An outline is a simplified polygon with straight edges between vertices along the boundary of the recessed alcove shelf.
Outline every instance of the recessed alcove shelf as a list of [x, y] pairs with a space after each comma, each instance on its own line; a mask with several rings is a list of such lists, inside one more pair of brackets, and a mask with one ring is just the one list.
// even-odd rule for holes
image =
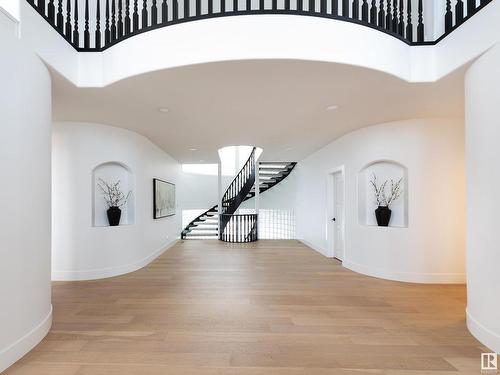
[[391, 204], [392, 216], [388, 227], [398, 227], [403, 228], [408, 227], [408, 172], [405, 166], [395, 161], [389, 160], [379, 160], [370, 163], [360, 170], [358, 174], [358, 220], [361, 225], [372, 226], [377, 226], [374, 210], [378, 207], [374, 195], [374, 191], [370, 182], [375, 174], [379, 183], [383, 183], [383, 181], [392, 179], [396, 181], [403, 177], [403, 191], [399, 199]]
[[124, 164], [119, 162], [112, 161], [103, 163], [95, 167], [92, 174], [93, 193], [92, 212], [93, 217], [92, 221], [93, 227], [105, 227], [109, 226], [106, 212], [108, 208], [102, 194], [96, 185], [99, 179], [112, 183], [119, 180], [122, 191], [126, 194], [130, 191], [132, 192], [128, 201], [125, 205], [121, 207], [122, 212], [120, 226], [127, 225], [131, 225], [135, 223], [135, 178], [130, 168]]

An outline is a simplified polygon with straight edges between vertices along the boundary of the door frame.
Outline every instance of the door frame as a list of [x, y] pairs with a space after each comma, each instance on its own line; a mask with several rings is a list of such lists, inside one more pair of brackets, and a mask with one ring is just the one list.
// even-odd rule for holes
[[326, 212], [326, 217], [327, 223], [326, 230], [327, 244], [328, 248], [327, 251], [328, 257], [334, 258], [340, 260], [340, 259], [335, 256], [335, 236], [331, 222], [334, 212], [334, 182], [335, 174], [339, 173], [342, 177], [342, 191], [344, 199], [344, 202], [342, 210], [343, 220], [343, 258], [342, 262], [346, 260], [347, 248], [346, 243], [346, 207], [347, 203], [346, 196], [346, 184], [345, 165], [340, 166], [326, 171], [326, 199], [327, 203]]

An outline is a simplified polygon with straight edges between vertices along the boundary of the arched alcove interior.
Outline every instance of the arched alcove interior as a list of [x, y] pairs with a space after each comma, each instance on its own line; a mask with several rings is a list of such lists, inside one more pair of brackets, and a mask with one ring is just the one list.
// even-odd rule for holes
[[389, 192], [390, 188], [390, 180], [398, 181], [401, 178], [403, 178], [402, 186], [403, 190], [399, 199], [394, 202], [390, 207], [392, 211], [392, 216], [388, 227], [408, 227], [408, 171], [405, 166], [395, 161], [389, 160], [378, 160], [370, 163], [360, 170], [358, 174], [358, 210], [359, 224], [369, 226], [377, 226], [377, 223], [374, 212], [377, 207], [374, 191], [370, 181], [376, 176], [379, 184], [383, 183], [384, 181], [389, 180], [386, 191]]
[[109, 183], [120, 181], [120, 187], [125, 195], [131, 190], [130, 197], [125, 205], [121, 207], [122, 212], [120, 225], [131, 225], [135, 223], [135, 178], [130, 168], [121, 162], [109, 161], [101, 164], [95, 167], [92, 174], [93, 194], [92, 210], [93, 216], [93, 226], [98, 227], [102, 227], [109, 226], [106, 212], [108, 208], [101, 192], [97, 186], [98, 181], [101, 179]]

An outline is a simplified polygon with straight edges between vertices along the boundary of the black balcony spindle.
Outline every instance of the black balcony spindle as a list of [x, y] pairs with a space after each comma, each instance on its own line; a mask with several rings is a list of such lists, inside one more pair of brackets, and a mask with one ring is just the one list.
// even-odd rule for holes
[[198, 16], [202, 14], [202, 9], [201, 0], [195, 0], [195, 16]]
[[186, 19], [190, 17], [190, 0], [184, 0], [184, 19]]
[[56, 27], [62, 34], [63, 30], [64, 18], [62, 13], [63, 9], [62, 0], [58, 0], [57, 14], [56, 17]]
[[[397, 0], [393, 0], [393, 14], [392, 27], [392, 31], [395, 33], [399, 32], [398, 31], [398, 13], [397, 4]], [[391, 0], [387, 0], [389, 1]]]
[[141, 28], [144, 29], [148, 27], [148, 15], [147, 4], [147, 0], [143, 0], [143, 6], [141, 12], [141, 21], [142, 23]]
[[[384, 0], [380, 0], [379, 6], [378, 21], [378, 26], [381, 28], [385, 28], [385, 18], [386, 20], [385, 9]], [[387, 0], [389, 1], [391, 0]]]
[[37, 3], [37, 9], [39, 12], [41, 14], [45, 16], [45, 0], [38, 0]]
[[213, 14], [213, 1], [215, 0], [208, 0], [208, 6], [207, 11], [209, 15], [212, 14]]
[[327, 6], [327, 0], [320, 0], [320, 13], [325, 14], [326, 14]]
[[363, 0], [362, 7], [362, 16], [361, 18], [363, 22], [368, 23], [369, 21], [369, 6], [367, 0]]
[[110, 44], [111, 40], [110, 23], [110, 17], [109, 4], [109, 0], [106, 0], [106, 4], [105, 15], [106, 18], [105, 23], [105, 45], [106, 45]]
[[276, 0], [272, 0], [272, 8], [273, 10], [277, 10], [278, 8], [278, 1]]
[[451, 8], [451, 0], [446, 0], [446, 4], [445, 23], [445, 33], [447, 33], [451, 31], [453, 27], [453, 14]]
[[343, 0], [342, 3], [342, 16], [348, 18], [349, 16], [349, 0]]
[[400, 0], [399, 7], [399, 19], [398, 30], [398, 34], [403, 37], [404, 35], [405, 26], [404, 17], [404, 0]]
[[152, 0], [151, 11], [151, 25], [153, 26], [157, 25], [158, 21], [158, 15], [157, 4], [157, 0]]
[[85, 17], [84, 36], [84, 48], [88, 49], [89, 47], [90, 49], [90, 40], [89, 21], [89, 5], [88, 0], [85, 0]]
[[[78, 11], [78, 0], [75, 0], [74, 7], [74, 19], [73, 38], [73, 44], [77, 47], [79, 47], [79, 38], [78, 19], [79, 16]], [[70, 0], [68, 0], [69, 3]]]
[[[338, 16], [339, 13], [338, 0], [332, 0], [332, 13], [334, 16]], [[365, 1], [367, 0], [363, 0]]]
[[123, 0], [118, 0], [118, 11], [117, 30], [117, 38], [120, 39], [122, 38], [124, 33], [123, 24], [123, 17], [122, 19], [123, 11]]
[[129, 35], [131, 32], [131, 27], [130, 8], [130, 0], [126, 0], [125, 5], [125, 12], [124, 31], [125, 35]]
[[455, 6], [455, 21], [456, 25], [460, 25], [463, 21], [464, 17], [464, 5], [462, 0], [457, 0], [457, 2]]
[[358, 20], [359, 18], [359, 0], [353, 0], [352, 7], [352, 18]]
[[475, 13], [476, 9], [476, 0], [467, 0], [467, 17], [469, 17]]
[[392, 15], [391, 0], [387, 0], [387, 8], [385, 26], [386, 26], [386, 30], [391, 31], [392, 29]]
[[291, 10], [291, 0], [284, 0], [284, 9], [287, 10]]
[[101, 39], [100, 20], [100, 0], [97, 0], [96, 9], [96, 22], [95, 41], [95, 47], [96, 49], [100, 49], [101, 47]]
[[54, 0], [49, 0], [49, 2], [47, 8], [47, 17], [51, 24], [54, 24], [55, 18], [55, 9]]
[[374, 25], [378, 24], [377, 23], [377, 9], [376, 0], [372, 0], [371, 4], [370, 13], [370, 23]]
[[168, 22], [168, 7], [167, 0], [163, 0], [161, 10], [162, 8], [161, 14], [162, 18], [161, 16], [162, 21], [160, 21], [164, 24]]
[[419, 0], [418, 5], [418, 17], [417, 36], [417, 41], [420, 42], [424, 42], [425, 36], [425, 28], [423, 20], [423, 0]]
[[407, 18], [406, 35], [406, 39], [410, 42], [414, 41], [413, 40], [413, 32], [412, 15], [412, 11], [411, 0], [408, 0], [407, 3]]
[[116, 31], [117, 33], [116, 24], [116, 1], [114, 0], [110, 0], [112, 1], [111, 6], [111, 42], [114, 42], [116, 39]]
[[66, 9], [66, 14], [65, 33], [65, 38], [71, 43], [72, 26], [71, 21], [71, 0], [67, 0]]
[[178, 20], [179, 16], [179, 11], [178, 0], [172, 0], [172, 16], [173, 20]]
[[132, 21], [133, 32], [135, 32], [139, 30], [139, 23], [138, 4], [138, 0], [134, 0], [133, 10]]

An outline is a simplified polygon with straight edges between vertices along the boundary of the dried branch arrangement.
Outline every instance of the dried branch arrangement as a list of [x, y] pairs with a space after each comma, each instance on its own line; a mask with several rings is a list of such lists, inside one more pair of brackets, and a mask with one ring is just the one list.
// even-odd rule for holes
[[100, 178], [98, 179], [97, 186], [101, 192], [106, 203], [110, 207], [121, 207], [125, 205], [130, 197], [132, 191], [130, 191], [125, 195], [122, 191], [120, 187], [120, 180], [113, 183], [110, 183]]
[[[374, 190], [375, 199], [378, 206], [384, 206], [388, 207], [400, 197], [403, 191], [402, 187], [403, 177], [402, 177], [397, 181], [392, 180], [394, 179], [386, 180], [381, 184], [378, 184], [377, 176], [374, 173], [371, 181], [370, 182]], [[387, 188], [390, 183], [388, 194], [386, 192]]]

